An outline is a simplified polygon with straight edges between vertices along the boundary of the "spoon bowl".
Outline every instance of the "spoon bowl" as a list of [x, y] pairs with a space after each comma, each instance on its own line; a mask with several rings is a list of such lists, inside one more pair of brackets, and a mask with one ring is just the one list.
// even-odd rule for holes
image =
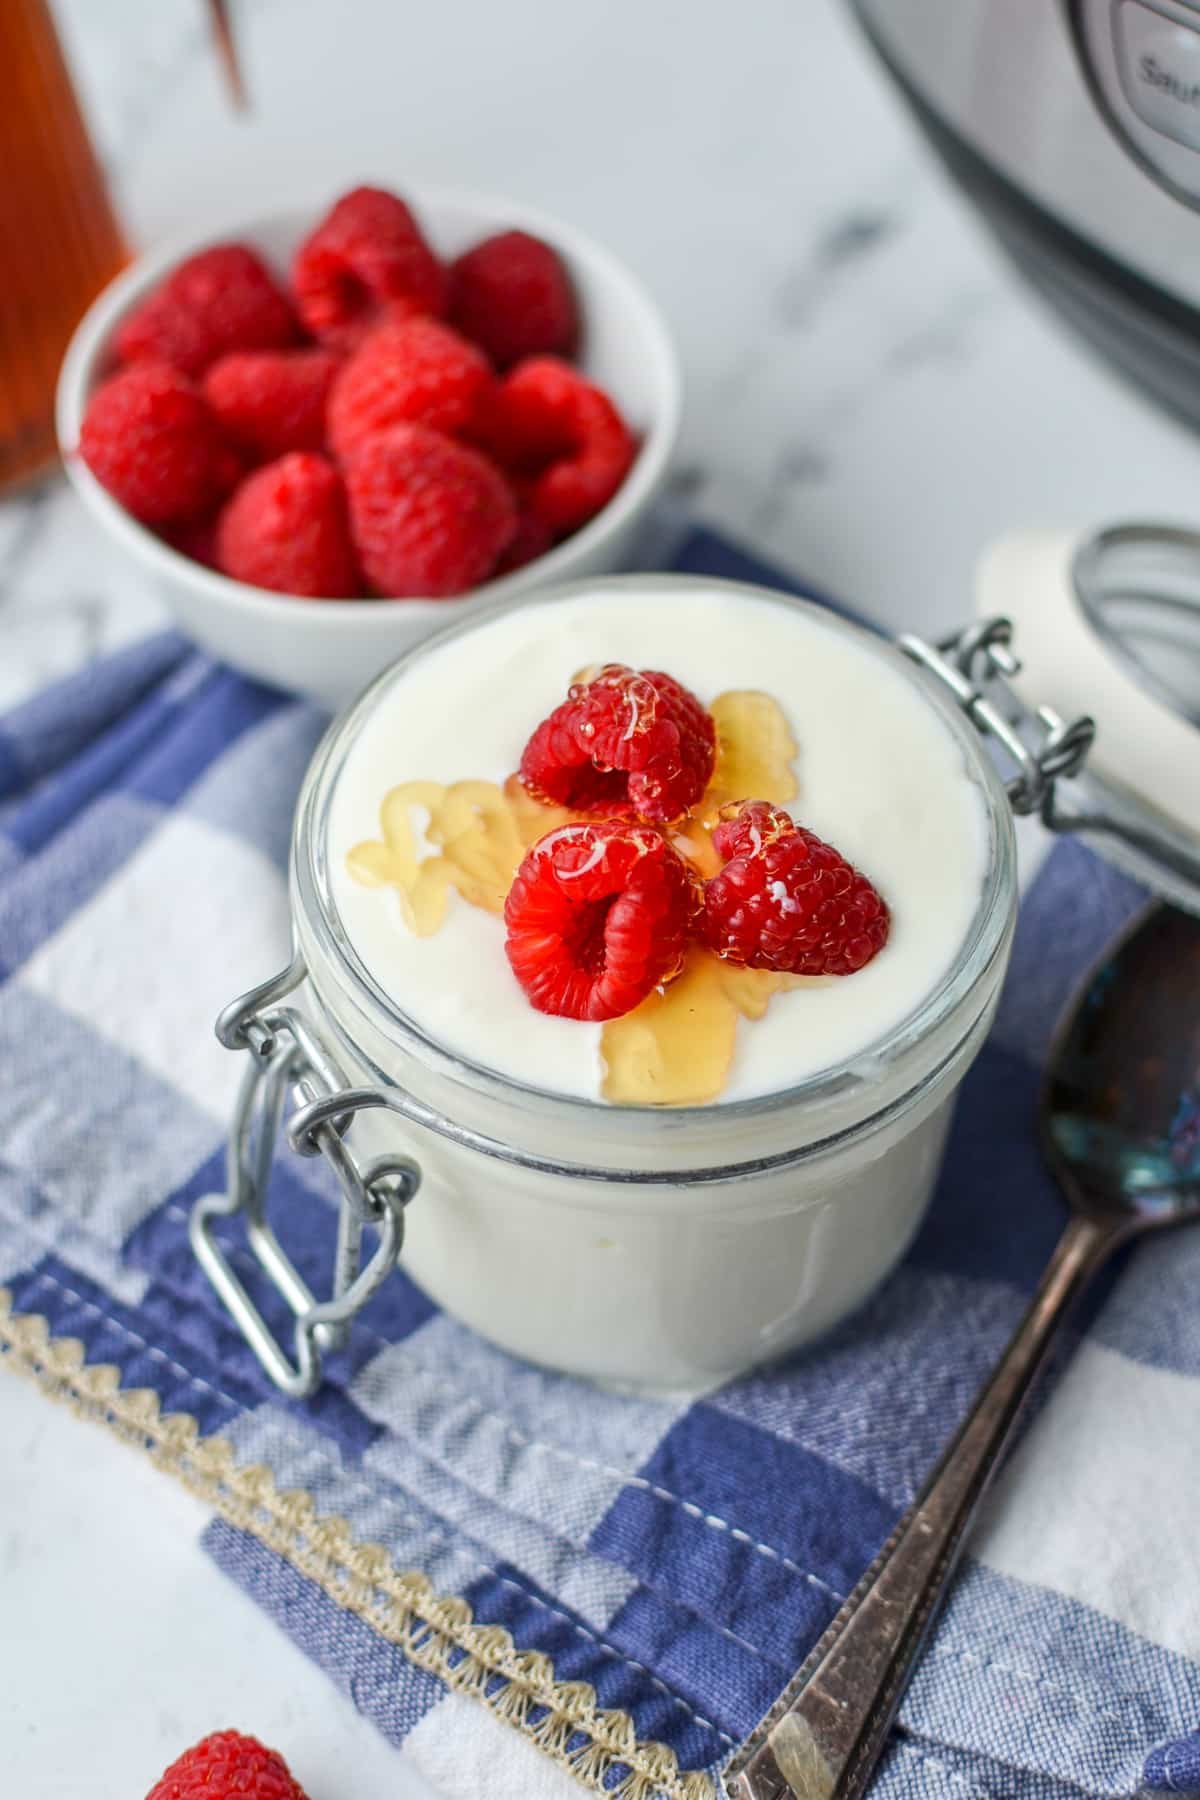
[[1044, 1152], [1075, 1213], [1127, 1236], [1132, 1232], [1177, 1223], [1200, 1215], [1200, 918], [1156, 902], [1140, 912], [1085, 979], [1053, 1042], [1042, 1099], [1041, 1122]]

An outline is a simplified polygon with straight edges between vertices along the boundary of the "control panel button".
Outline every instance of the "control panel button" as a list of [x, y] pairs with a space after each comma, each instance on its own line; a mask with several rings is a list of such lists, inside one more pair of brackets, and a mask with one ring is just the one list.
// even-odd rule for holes
[[1193, 150], [1200, 150], [1200, 15], [1195, 28], [1156, 10], [1141, 0], [1119, 0], [1116, 35], [1122, 84], [1130, 106], [1145, 124]]

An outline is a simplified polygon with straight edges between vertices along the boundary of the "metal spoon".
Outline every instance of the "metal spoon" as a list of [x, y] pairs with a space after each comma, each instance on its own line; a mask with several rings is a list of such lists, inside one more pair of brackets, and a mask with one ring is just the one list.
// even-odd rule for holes
[[855, 1800], [864, 1793], [982, 1497], [1000, 1463], [1023, 1402], [1068, 1308], [1113, 1251], [1139, 1233], [1200, 1218], [1200, 919], [1157, 903], [1140, 913], [1086, 978], [1053, 1043], [1040, 1109], [1043, 1150], [1070, 1204], [1071, 1217], [1028, 1308], [995, 1372], [934, 1472], [792, 1681], [724, 1772], [726, 1791], [735, 1800]]

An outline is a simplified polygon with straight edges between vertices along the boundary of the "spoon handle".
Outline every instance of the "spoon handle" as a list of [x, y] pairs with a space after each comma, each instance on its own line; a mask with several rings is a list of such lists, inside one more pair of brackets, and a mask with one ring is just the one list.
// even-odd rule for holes
[[987, 1385], [933, 1473], [789, 1685], [724, 1773], [726, 1791], [737, 1800], [854, 1800], [865, 1792], [930, 1624], [951, 1577], [976, 1510], [996, 1470], [1021, 1407], [1066, 1311], [1122, 1235], [1120, 1221], [1098, 1222], [1076, 1216], [1068, 1223], [1024, 1316]]

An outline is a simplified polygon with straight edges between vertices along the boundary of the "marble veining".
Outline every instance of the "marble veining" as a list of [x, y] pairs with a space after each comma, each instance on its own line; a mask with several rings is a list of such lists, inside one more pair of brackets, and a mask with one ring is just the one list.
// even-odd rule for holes
[[816, 235], [809, 253], [784, 273], [775, 293], [775, 317], [783, 330], [802, 330], [810, 324], [817, 308], [836, 298], [839, 289], [864, 259], [878, 253], [888, 240], [904, 229], [904, 213], [879, 207], [845, 211]]
[[[972, 561], [987, 538], [1015, 524], [1190, 513], [1200, 474], [1196, 441], [1103, 369], [1021, 287], [919, 141], [837, 0], [766, 0], [737, 22], [713, 0], [682, 11], [618, 1], [593, 18], [523, 0], [472, 17], [476, 55], [461, 52], [455, 8], [424, 15], [419, 40], [409, 36], [405, 8], [250, 0], [236, 10], [253, 109], [245, 119], [230, 114], [201, 13], [144, 0], [58, 0], [59, 14], [131, 234], [144, 241], [303, 193], [319, 198], [362, 176], [495, 186], [574, 217], [635, 263], [658, 294], [680, 337], [689, 401], [676, 492], [694, 510], [893, 625], [941, 630], [969, 610]], [[0, 506], [0, 702], [158, 622], [156, 597], [64, 494]]]
[[[693, 0], [689, 7], [611, 0], [603, 7], [386, 6], [374, 0], [240, 0], [235, 8], [253, 109], [245, 118], [230, 114], [198, 0], [53, 0], [132, 239], [144, 243], [306, 196], [317, 205], [360, 179], [493, 188], [575, 220], [638, 267], [674, 323], [685, 367], [689, 408], [672, 499], [897, 628], [942, 630], [969, 612], [972, 564], [986, 539], [1017, 524], [1083, 524], [1136, 515], [1194, 519], [1200, 487], [1200, 443], [1111, 375], [1025, 292], [913, 131], [902, 105], [869, 58], [841, 0]], [[198, 1515], [165, 1499], [158, 1479], [13, 1384], [0, 1390], [15, 1456], [0, 1464], [0, 1557], [15, 1615], [41, 1618], [56, 1658], [53, 1680], [33, 1644], [0, 1635], [0, 1711], [9, 1787], [55, 1800], [77, 1794], [83, 1767], [94, 1793], [140, 1793], [181, 1743], [232, 1711], [341, 1768], [354, 1764], [356, 1800], [423, 1793], [415, 1775], [195, 1550]], [[155, 594], [89, 521], [61, 480], [0, 504], [0, 706], [163, 621]], [[135, 1540], [147, 1580], [112, 1604], [113, 1571]], [[152, 1704], [137, 1701], [148, 1666], [170, 1671]], [[199, 1622], [196, 1634], [174, 1628], [180, 1605]], [[122, 1703], [131, 1728], [110, 1729]]]

